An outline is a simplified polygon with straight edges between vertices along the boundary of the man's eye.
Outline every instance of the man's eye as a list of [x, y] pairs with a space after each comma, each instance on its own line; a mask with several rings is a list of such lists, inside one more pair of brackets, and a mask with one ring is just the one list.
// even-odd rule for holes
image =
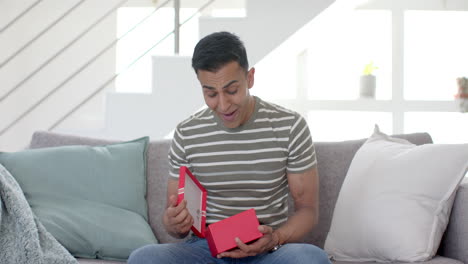
[[218, 94], [215, 93], [211, 93], [207, 94], [209, 96], [207, 97], [213, 98]]
[[235, 90], [228, 90], [227, 92], [228, 94], [233, 95], [237, 93], [237, 89], [233, 89]]

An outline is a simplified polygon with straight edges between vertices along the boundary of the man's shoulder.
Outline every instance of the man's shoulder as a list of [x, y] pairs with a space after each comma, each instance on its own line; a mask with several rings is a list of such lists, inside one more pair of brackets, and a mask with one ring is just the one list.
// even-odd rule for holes
[[297, 112], [275, 103], [270, 102], [259, 99], [259, 113], [260, 113], [274, 117], [280, 118], [283, 117], [290, 117], [296, 119], [300, 117], [301, 115]]
[[206, 124], [210, 124], [214, 123], [213, 116], [211, 109], [204, 107], [204, 108], [198, 111], [179, 123], [177, 126], [178, 129], [181, 130], [195, 126]]

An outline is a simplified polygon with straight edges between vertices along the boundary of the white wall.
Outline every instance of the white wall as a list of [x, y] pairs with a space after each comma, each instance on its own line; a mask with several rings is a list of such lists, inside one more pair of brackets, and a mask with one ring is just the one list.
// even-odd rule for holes
[[[125, 138], [130, 138], [143, 135], [149, 135], [154, 139], [161, 138], [171, 133], [177, 124], [194, 112], [204, 106], [204, 102], [199, 84], [191, 67], [191, 61], [189, 57], [153, 57], [153, 90], [151, 95], [111, 94], [107, 97], [107, 123], [105, 133], [98, 136]], [[200, 37], [216, 31], [225, 30], [238, 34], [245, 43], [248, 52], [250, 65], [253, 65], [292, 35], [302, 26], [306, 24], [322, 10], [330, 4], [331, 0], [311, 1], [298, 0], [290, 1], [253, 0], [247, 2], [247, 18], [222, 18], [200, 17]]]
[[[33, 132], [37, 130], [49, 130], [83, 135], [122, 138], [129, 138], [141, 135], [149, 135], [156, 139], [168, 134], [177, 122], [203, 105], [196, 80], [187, 58], [174, 58], [171, 66], [160, 65], [163, 71], [154, 69], [153, 95], [112, 94], [107, 96], [108, 91], [114, 91], [112, 83], [91, 100], [63, 122], [57, 123], [65, 115], [93, 93], [95, 89], [111, 78], [115, 71], [115, 48], [111, 49], [72, 79], [68, 77], [75, 73], [97, 53], [116, 38], [115, 17], [114, 13], [27, 81], [21, 87], [0, 103], [0, 150], [11, 151], [21, 149], [27, 145]], [[108, 10], [118, 3], [118, 0], [93, 1], [71, 0], [44, 0], [0, 34], [0, 63], [1, 63], [75, 5], [79, 5], [73, 11], [0, 69], [0, 98], [24, 79], [76, 37]], [[259, 60], [330, 4], [333, 0], [310, 1], [306, 0], [283, 1], [251, 0], [246, 2], [248, 7], [247, 17], [232, 23], [225, 19], [215, 19], [203, 18], [201, 24], [201, 35], [221, 29], [233, 31], [239, 34], [246, 43], [252, 65]], [[0, 29], [34, 2], [33, 0], [0, 1]], [[152, 58], [156, 67], [166, 58], [156, 58]], [[40, 105], [35, 104], [49, 94], [52, 95]], [[61, 90], [53, 91], [60, 86]]]
[[[73, 78], [69, 78], [109, 43], [115, 40], [115, 14], [110, 15], [65, 51], [60, 51], [116, 4], [118, 0], [95, 1], [59, 0], [44, 0], [0, 34], [0, 65], [14, 54], [19, 53], [0, 68], [0, 98], [14, 87], [20, 85], [11, 95], [0, 102], [0, 150], [13, 150], [22, 148], [27, 144], [33, 131], [49, 129], [53, 124], [85, 98], [106, 79], [113, 75], [115, 64], [115, 51], [112, 47], [93, 63]], [[95, 129], [102, 125], [103, 116], [102, 105], [103, 99], [102, 94], [88, 103], [79, 114], [71, 117], [62, 126], [66, 127], [72, 125], [77, 128]], [[20, 12], [32, 4], [31, 1], [0, 1], [1, 29]], [[6, 132], [4, 130], [29, 110], [33, 110]], [[62, 19], [60, 18], [76, 4], [75, 9]], [[36, 104], [49, 94], [51, 96], [41, 104]], [[49, 63], [39, 71], [40, 67], [49, 61]], [[61, 54], [52, 60], [52, 56]], [[16, 52], [25, 46], [21, 52]], [[113, 89], [111, 84], [107, 89]]]
[[194, 72], [190, 66], [191, 61], [191, 57], [178, 57], [176, 56], [166, 57], [157, 56], [152, 58], [153, 68], [153, 94], [138, 94], [116, 93], [108, 94], [106, 114], [107, 114], [105, 132], [102, 136], [114, 138], [119, 138], [128, 139], [143, 136], [149, 136], [153, 139], [158, 139], [166, 137], [175, 127], [178, 123], [188, 117], [196, 110], [203, 106], [203, 98], [199, 84]]
[[204, 36], [212, 32], [223, 30], [234, 32], [238, 34], [245, 43], [248, 49], [249, 61], [253, 66], [275, 48], [326, 8], [335, 1], [325, 0], [316, 0], [312, 1], [296, 0], [252, 0], [247, 2], [247, 18], [226, 18], [222, 19], [218, 18], [202, 17], [200, 21], [200, 35]]

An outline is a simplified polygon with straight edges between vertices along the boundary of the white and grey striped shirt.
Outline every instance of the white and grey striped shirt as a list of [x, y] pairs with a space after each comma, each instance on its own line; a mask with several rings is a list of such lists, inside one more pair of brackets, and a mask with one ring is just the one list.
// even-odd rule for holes
[[175, 131], [169, 156], [171, 178], [178, 180], [180, 166], [187, 166], [208, 192], [207, 211], [207, 224], [213, 223], [254, 207], [260, 222], [276, 228], [287, 220], [288, 210], [288, 185], [286, 173], [303, 173], [316, 165], [315, 150], [306, 121], [297, 113], [267, 102], [255, 96], [255, 109], [253, 114], [247, 122], [238, 128], [230, 129], [223, 126], [222, 121], [209, 109], [205, 109], [198, 112], [178, 125]]

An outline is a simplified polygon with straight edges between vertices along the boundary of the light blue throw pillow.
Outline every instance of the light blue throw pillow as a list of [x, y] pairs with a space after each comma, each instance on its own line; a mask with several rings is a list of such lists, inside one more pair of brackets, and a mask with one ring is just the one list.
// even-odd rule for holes
[[11, 153], [0, 153], [0, 163], [15, 177], [22, 189], [33, 211], [51, 234], [76, 257], [125, 260], [134, 249], [149, 244], [157, 242], [147, 220], [146, 183], [146, 152], [149, 138], [145, 137], [132, 141], [100, 146], [66, 146], [27, 150]]

